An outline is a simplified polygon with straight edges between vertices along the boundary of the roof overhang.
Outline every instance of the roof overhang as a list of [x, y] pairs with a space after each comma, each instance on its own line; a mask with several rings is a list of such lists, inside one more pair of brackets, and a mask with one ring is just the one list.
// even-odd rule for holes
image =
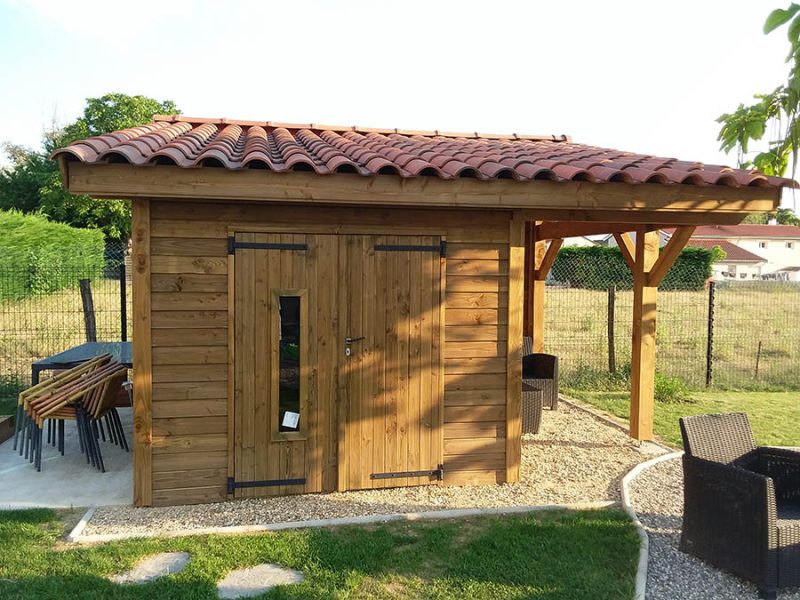
[[231, 170], [223, 168], [186, 168], [166, 165], [90, 164], [67, 160], [62, 154], [58, 159], [65, 185], [70, 192], [101, 198], [160, 198], [180, 200], [239, 201], [431, 208], [493, 209], [530, 211], [530, 218], [564, 221], [596, 221], [671, 224], [738, 223], [749, 213], [775, 211], [780, 204], [781, 189], [768, 187], [745, 187], [612, 183], [493, 180], [486, 181], [469, 178], [447, 180], [431, 177], [402, 178], [394, 175], [365, 176], [345, 173], [326, 175], [304, 172], [278, 173], [266, 170]]

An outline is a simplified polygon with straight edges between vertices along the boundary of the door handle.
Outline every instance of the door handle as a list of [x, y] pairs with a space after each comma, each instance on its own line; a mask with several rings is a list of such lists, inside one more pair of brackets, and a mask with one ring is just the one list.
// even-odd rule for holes
[[365, 339], [365, 336], [359, 336], [357, 337], [346, 337], [345, 342], [348, 346], [354, 342], [361, 341]]

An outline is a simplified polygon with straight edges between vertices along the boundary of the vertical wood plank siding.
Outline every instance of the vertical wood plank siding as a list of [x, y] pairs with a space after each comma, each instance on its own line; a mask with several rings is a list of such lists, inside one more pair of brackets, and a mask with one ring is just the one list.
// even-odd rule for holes
[[[447, 239], [444, 310], [444, 424], [443, 445], [446, 484], [504, 482], [509, 472], [506, 455], [506, 425], [508, 390], [509, 335], [521, 337], [522, 281], [512, 286], [514, 309], [509, 306], [509, 273], [521, 269], [516, 251], [509, 262], [510, 212], [306, 207], [237, 203], [153, 201], [150, 205], [148, 250], [151, 272], [139, 289], [152, 286], [152, 358], [152, 414], [151, 499], [144, 484], [138, 483], [136, 503], [160, 505], [218, 501], [226, 498], [226, 479], [230, 465], [228, 437], [231, 433], [230, 398], [232, 366], [228, 350], [233, 338], [229, 276], [234, 261], [228, 258], [226, 239], [230, 231], [271, 231], [291, 233], [326, 233], [440, 235]], [[331, 432], [333, 446], [343, 450], [341, 432]], [[138, 341], [148, 337], [140, 325]], [[139, 310], [146, 308], [140, 298]]]

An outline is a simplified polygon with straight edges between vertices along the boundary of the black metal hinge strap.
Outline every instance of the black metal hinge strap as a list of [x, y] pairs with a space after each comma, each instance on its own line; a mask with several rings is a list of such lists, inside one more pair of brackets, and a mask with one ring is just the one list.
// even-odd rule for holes
[[234, 254], [236, 249], [261, 249], [307, 251], [308, 249], [308, 245], [304, 243], [271, 243], [249, 242], [237, 242], [234, 237], [228, 237], [228, 254]]
[[412, 471], [397, 472], [375, 473], [370, 474], [370, 479], [375, 480], [385, 479], [404, 478], [415, 477], [434, 476], [439, 480], [443, 480], [444, 474], [444, 464], [439, 464], [437, 469], [430, 470]]
[[439, 253], [441, 257], [446, 257], [446, 240], [437, 245], [405, 245], [377, 244], [373, 247], [375, 251], [400, 251], [423, 252], [434, 252]]
[[307, 479], [303, 478], [287, 479], [267, 480], [245, 481], [237, 482], [234, 478], [230, 477], [227, 480], [227, 489], [229, 494], [233, 494], [235, 489], [246, 488], [264, 487], [288, 485], [305, 485]]

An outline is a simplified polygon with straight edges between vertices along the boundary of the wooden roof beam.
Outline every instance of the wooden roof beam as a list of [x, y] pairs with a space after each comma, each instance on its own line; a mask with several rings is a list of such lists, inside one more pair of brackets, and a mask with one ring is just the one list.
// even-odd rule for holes
[[632, 231], [636, 229], [636, 224], [626, 223], [610, 223], [571, 221], [547, 221], [537, 226], [536, 239], [538, 240], [561, 239], [571, 237], [604, 234], [609, 234]]

